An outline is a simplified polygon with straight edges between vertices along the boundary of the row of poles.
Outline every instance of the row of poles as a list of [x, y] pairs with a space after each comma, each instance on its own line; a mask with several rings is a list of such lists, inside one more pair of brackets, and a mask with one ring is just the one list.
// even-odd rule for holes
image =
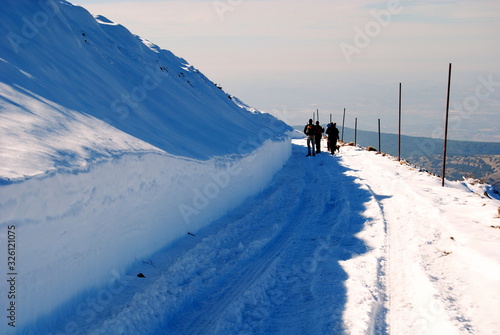
[[[447, 149], [448, 126], [449, 110], [450, 92], [451, 84], [451, 80], [452, 62], [449, 65], [448, 81], [447, 96], [446, 108], [445, 121], [444, 144], [443, 152], [442, 173], [442, 181], [441, 183], [444, 188], [445, 180], [446, 161]], [[399, 119], [398, 128], [398, 161], [401, 161], [401, 140], [402, 110], [402, 85], [403, 84], [399, 83], [399, 106], [398, 121]], [[381, 152], [381, 134], [380, 119], [378, 119], [378, 151]], [[344, 108], [343, 115], [341, 137], [341, 141], [344, 141], [344, 128], [345, 122], [346, 108]], [[357, 118], [355, 118], [355, 137], [354, 142], [356, 146], [357, 143]], [[319, 111], [317, 108], [316, 113], [316, 120], [319, 121]], [[332, 121], [332, 115], [330, 112], [330, 124]], [[315, 114], [313, 111], [313, 121], [315, 118]]]
[[[344, 141], [344, 128], [345, 122], [346, 108], [344, 108], [342, 126], [341, 137], [341, 141]], [[380, 150], [381, 144], [381, 138], [380, 123], [380, 119], [378, 119], [378, 137], [379, 151], [382, 151]], [[355, 130], [354, 134], [355, 136], [354, 143], [356, 146], [357, 142], [357, 116], [355, 119]], [[319, 111], [317, 108], [316, 115], [316, 117], [314, 112], [313, 114], [313, 121], [319, 121]], [[330, 112], [330, 124], [332, 121], [332, 115]]]

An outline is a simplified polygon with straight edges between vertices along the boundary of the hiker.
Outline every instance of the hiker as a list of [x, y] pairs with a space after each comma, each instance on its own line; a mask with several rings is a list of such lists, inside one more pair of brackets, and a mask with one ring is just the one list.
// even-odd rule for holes
[[[328, 129], [331, 125], [331, 123], [328, 123], [326, 127], [325, 134], [328, 134]], [[330, 143], [328, 139], [327, 140], [327, 151], [330, 152]]]
[[336, 127], [336, 123], [331, 122], [329, 127], [327, 128], [326, 133], [328, 136], [328, 146], [330, 151], [332, 155], [334, 155], [337, 148], [337, 141], [339, 138], [339, 131]]
[[320, 153], [321, 151], [321, 142], [322, 134], [324, 133], [324, 129], [319, 123], [319, 121], [316, 121], [316, 128], [315, 139], [316, 149], [316, 153]]
[[315, 156], [315, 138], [316, 128], [314, 124], [313, 126], [313, 120], [309, 118], [309, 123], [305, 126], [304, 131], [307, 137], [307, 141], [308, 153], [306, 156], [311, 156], [311, 146], [312, 148], [312, 156]]

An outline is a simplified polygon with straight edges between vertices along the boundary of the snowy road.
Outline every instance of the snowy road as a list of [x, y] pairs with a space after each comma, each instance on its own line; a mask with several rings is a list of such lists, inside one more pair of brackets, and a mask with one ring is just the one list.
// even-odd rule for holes
[[[370, 200], [370, 192], [359, 187], [339, 163], [340, 158], [323, 152], [315, 157], [305, 157], [305, 148], [294, 144], [292, 157], [270, 183], [269, 188], [234, 211], [193, 236], [189, 236], [151, 258], [151, 264], [139, 263], [124, 280], [128, 289], [119, 295], [113, 296], [113, 302], [96, 311], [92, 318], [89, 313], [76, 313], [68, 319], [75, 320], [81, 333], [106, 334], [245, 334], [315, 334], [340, 333], [344, 327], [343, 313], [347, 302], [346, 282], [347, 274], [339, 262], [367, 252], [368, 248], [363, 241], [353, 236], [362, 230], [367, 219], [361, 214], [364, 210], [364, 203]], [[143, 272], [147, 278], [136, 278], [138, 272]], [[377, 316], [383, 325], [384, 312]]]
[[208, 282], [192, 299], [193, 303], [184, 308], [169, 314], [168, 318], [160, 327], [166, 334], [188, 334], [295, 333], [322, 334], [342, 329], [342, 313], [346, 299], [345, 285], [346, 274], [339, 265], [338, 260], [347, 259], [366, 250], [362, 242], [353, 236], [361, 229], [365, 220], [357, 214], [360, 208], [356, 208], [368, 194], [353, 187], [352, 179], [340, 174], [337, 158], [322, 154], [313, 159], [303, 157], [303, 148], [295, 147], [294, 156], [274, 180], [267, 190], [231, 216], [224, 218], [223, 228], [211, 238], [212, 242], [205, 247], [216, 251], [213, 257], [200, 263], [199, 268], [213, 269], [216, 277]]
[[[295, 140], [292, 157], [262, 193], [193, 236], [189, 235], [147, 260], [140, 262], [120, 281], [126, 289], [111, 295], [99, 305], [99, 292], [86, 301], [89, 307], [94, 298], [94, 313], [84, 313], [81, 307], [60, 326], [60, 330], [67, 328], [70, 322], [77, 323], [80, 334], [489, 334], [497, 325], [485, 311], [488, 292], [480, 287], [484, 280], [480, 274], [461, 276], [460, 271], [478, 261], [493, 267], [487, 284], [494, 290], [498, 288], [498, 264], [484, 256], [467, 259], [446, 257], [445, 251], [460, 253], [460, 249], [450, 237], [441, 233], [451, 216], [440, 217], [455, 189], [433, 188], [436, 181], [426, 174], [418, 173], [385, 157], [371, 155], [367, 164], [368, 153], [352, 148], [344, 148], [340, 157], [322, 153], [314, 157], [305, 157], [304, 140]], [[460, 203], [483, 207], [481, 198], [474, 195]], [[414, 185], [419, 185], [421, 191], [432, 194], [423, 198]], [[471, 301], [465, 294], [480, 296], [478, 301]], [[462, 293], [456, 281], [468, 289]], [[141, 271], [147, 278], [135, 277]], [[439, 210], [432, 206], [437, 203], [441, 206]]]

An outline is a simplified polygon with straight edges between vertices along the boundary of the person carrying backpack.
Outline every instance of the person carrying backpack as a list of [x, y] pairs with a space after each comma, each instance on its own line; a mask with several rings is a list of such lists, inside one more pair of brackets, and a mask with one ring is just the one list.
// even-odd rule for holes
[[328, 146], [330, 151], [333, 156], [337, 147], [337, 141], [339, 138], [339, 131], [336, 127], [336, 123], [331, 122], [328, 128], [327, 127], [326, 133], [328, 136]]
[[308, 153], [306, 156], [311, 156], [311, 146], [312, 148], [312, 156], [315, 156], [315, 135], [316, 131], [317, 131], [312, 119], [309, 119], [309, 123], [305, 126], [304, 131], [304, 132], [307, 137], [307, 141]]
[[316, 149], [316, 153], [320, 153], [321, 151], [321, 142], [322, 134], [324, 133], [324, 129], [319, 123], [319, 121], [316, 121], [316, 128], [315, 139]]

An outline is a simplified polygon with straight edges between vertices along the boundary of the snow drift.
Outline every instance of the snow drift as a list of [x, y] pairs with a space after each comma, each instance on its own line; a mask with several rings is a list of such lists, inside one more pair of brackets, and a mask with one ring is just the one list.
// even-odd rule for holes
[[[249, 196], [261, 190], [292, 153], [288, 133], [291, 128], [268, 114], [253, 110], [230, 96], [184, 60], [131, 33], [125, 28], [101, 16], [95, 18], [82, 8], [60, 0], [5, 0], [0, 5], [0, 238], [2, 247], [7, 244], [9, 227], [15, 227], [15, 298], [9, 298], [2, 282], [0, 301], [15, 303], [15, 328], [1, 324], [2, 333], [18, 330], [47, 316], [64, 314], [65, 306], [76, 305], [83, 297], [85, 291], [118, 279], [128, 266], [190, 231], [195, 231], [244, 201]], [[0, 260], [0, 269], [7, 269], [7, 257]]]

